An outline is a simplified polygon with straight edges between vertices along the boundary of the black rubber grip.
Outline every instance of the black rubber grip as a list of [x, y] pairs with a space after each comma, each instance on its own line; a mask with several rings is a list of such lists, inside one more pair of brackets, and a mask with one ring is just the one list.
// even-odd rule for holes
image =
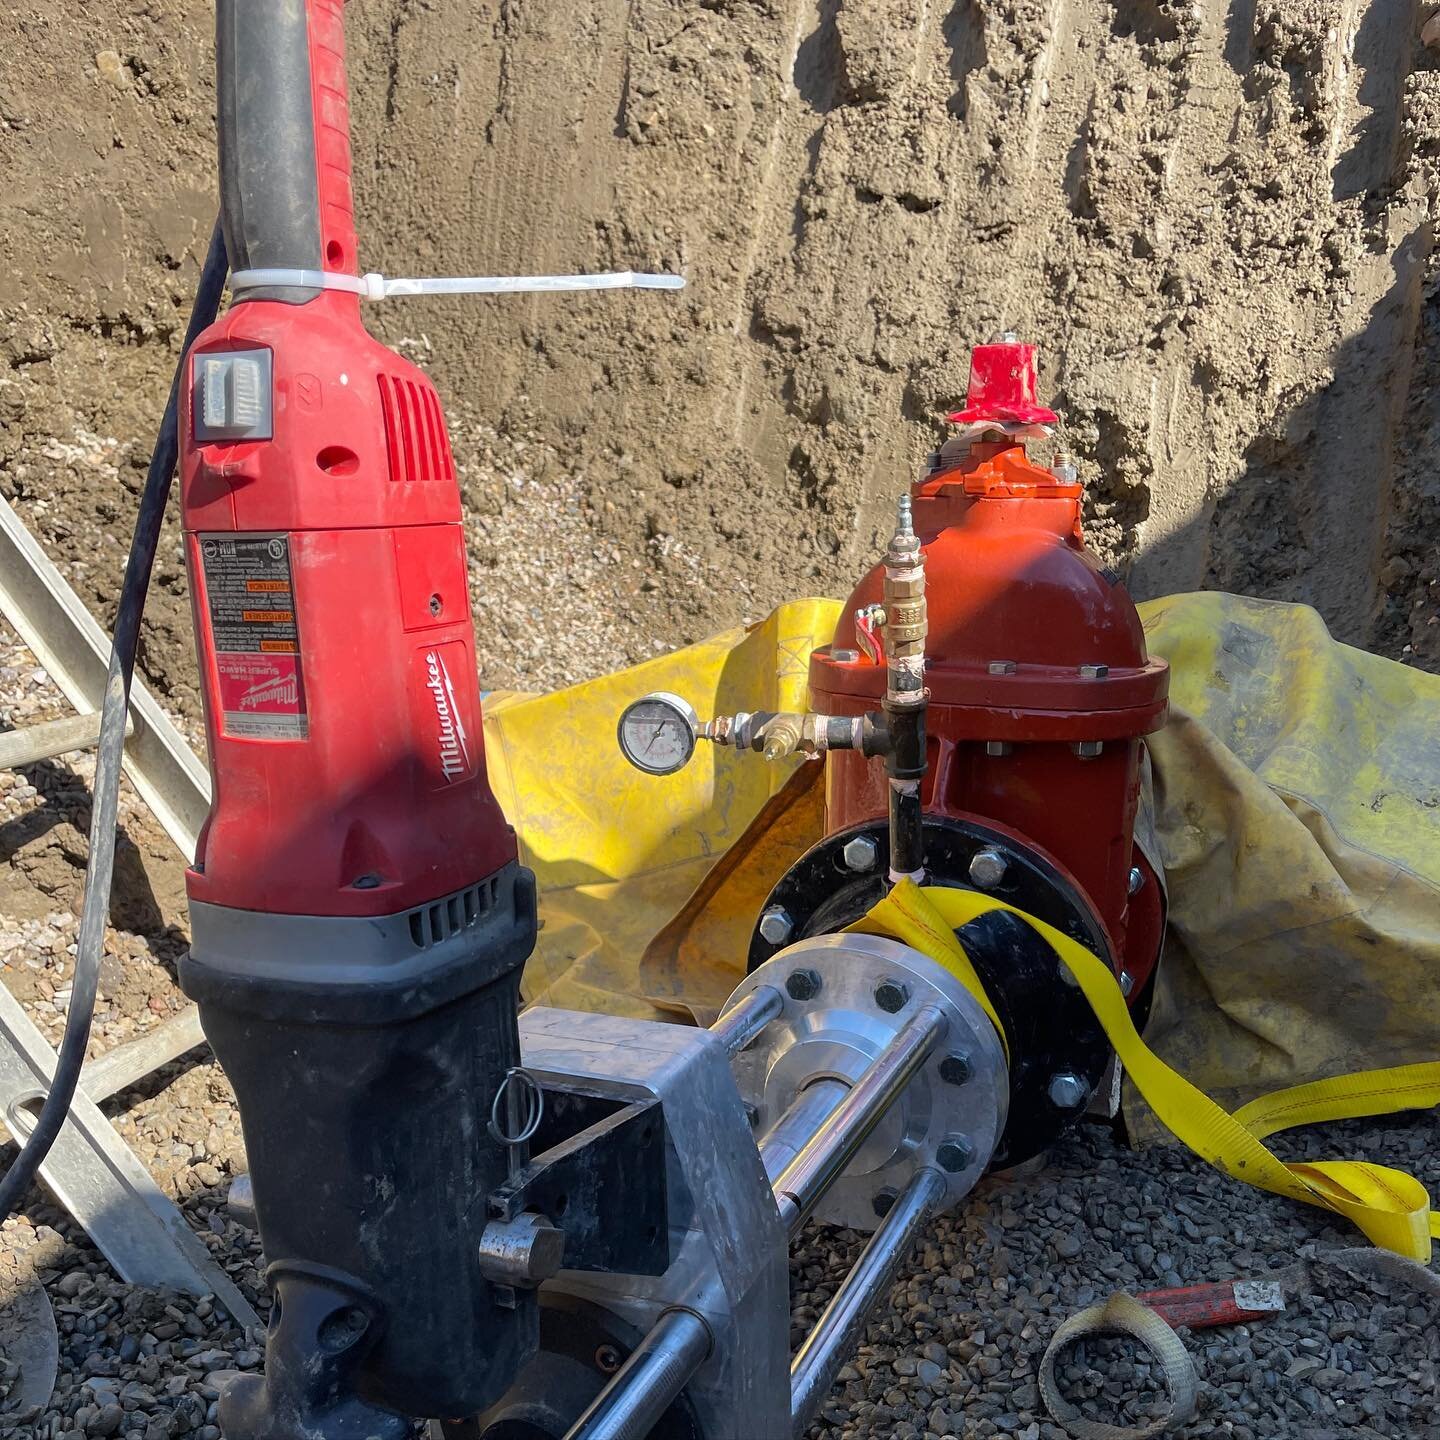
[[[218, 130], [222, 221], [232, 272], [275, 267], [322, 270], [322, 243], [306, 0], [217, 0], [217, 38]], [[304, 303], [322, 292], [299, 286], [249, 290], [238, 298]]]

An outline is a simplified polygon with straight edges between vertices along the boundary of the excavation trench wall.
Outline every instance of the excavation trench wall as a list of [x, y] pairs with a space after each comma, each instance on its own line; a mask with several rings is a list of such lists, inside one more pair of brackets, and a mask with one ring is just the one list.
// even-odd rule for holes
[[[961, 0], [771, 1], [352, 0], [349, 9], [357, 195], [365, 266], [397, 274], [663, 267], [687, 276], [684, 293], [398, 301], [371, 312], [376, 329], [433, 372], [453, 416], [467, 499], [485, 683], [545, 687], [637, 659], [808, 591], [842, 593], [868, 561], [893, 503], [963, 394], [970, 344], [1012, 327], [1041, 347], [1042, 387], [1089, 487], [1089, 534], [1141, 595], [1210, 585], [1315, 603], [1343, 637], [1399, 651], [1433, 574], [1434, 470], [1425, 304], [1440, 85], [1411, 0]], [[0, 70], [0, 484], [98, 610], [108, 615], [148, 448], [214, 206], [210, 6], [185, 0], [91, 4], [16, 10]], [[173, 532], [158, 567], [145, 667], [180, 709], [196, 712], [183, 573]]]

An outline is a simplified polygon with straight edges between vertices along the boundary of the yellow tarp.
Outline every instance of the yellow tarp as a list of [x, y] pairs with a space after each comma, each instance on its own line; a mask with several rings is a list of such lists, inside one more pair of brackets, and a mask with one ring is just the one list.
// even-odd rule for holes
[[[702, 743], [689, 767], [668, 778], [647, 777], [632, 769], [619, 753], [615, 728], [624, 705], [648, 692], [662, 689], [684, 696], [703, 717], [745, 710], [805, 708], [810, 651], [832, 634], [839, 606], [833, 601], [807, 600], [783, 605], [758, 627], [733, 631], [652, 661], [550, 695], [489, 697], [485, 709], [485, 739], [491, 786], [518, 836], [522, 861], [537, 872], [542, 929], [522, 985], [526, 1001], [645, 1017], [661, 1013], [647, 993], [669, 1006], [685, 999], [679, 979], [646, 986], [639, 978], [642, 953], [787, 779], [792, 768]], [[711, 979], [707, 992], [723, 1002], [733, 985]], [[757, 911], [748, 910], [746, 935]]]
[[[1170, 926], [1162, 978], [1145, 1038], [1164, 1059], [1228, 1109], [1268, 1091], [1348, 1071], [1430, 1061], [1440, 1057], [1440, 678], [1338, 643], [1310, 608], [1207, 593], [1174, 597], [1141, 606], [1150, 649], [1171, 663], [1171, 721], [1152, 741], [1156, 831], [1169, 884]], [[1134, 1104], [1129, 1117], [1142, 1136], [1157, 1132]]]
[[[1436, 1059], [1440, 1047], [1440, 679], [1335, 643], [1311, 609], [1202, 593], [1142, 605], [1151, 651], [1172, 662], [1172, 723], [1152, 740], [1156, 836], [1169, 881], [1171, 934], [1147, 1039], [1161, 1057], [1229, 1108], [1261, 1093], [1339, 1073]], [[814, 599], [783, 606], [765, 623], [553, 695], [487, 701], [486, 734], [493, 786], [540, 881], [543, 931], [525, 977], [527, 1000], [644, 1015], [688, 1013], [707, 1020], [743, 972], [745, 946], [759, 903], [788, 863], [820, 836], [821, 766], [801, 761], [778, 766], [703, 744], [690, 768], [665, 780], [638, 775], [619, 757], [614, 728], [623, 704], [651, 689], [675, 690], [704, 714], [803, 706], [809, 650], [832, 635], [839, 605]], [[1131, 1121], [1143, 1137], [1157, 1133], [1147, 1111], [1129, 1097]]]

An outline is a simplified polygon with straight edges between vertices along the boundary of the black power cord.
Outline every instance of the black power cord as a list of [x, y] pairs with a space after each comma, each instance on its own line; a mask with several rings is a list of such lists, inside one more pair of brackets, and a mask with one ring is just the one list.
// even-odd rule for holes
[[71, 998], [55, 1071], [39, 1116], [18, 1157], [0, 1182], [0, 1221], [9, 1216], [22, 1201], [63, 1126], [79, 1082], [91, 1030], [110, 899], [116, 836], [118, 797], [130, 687], [138, 645], [140, 623], [178, 455], [179, 395], [188, 354], [198, 335], [215, 320], [229, 269], [221, 226], [217, 220], [203, 266], [182, 349], [148, 470], [122, 585], [100, 722], [85, 888]]

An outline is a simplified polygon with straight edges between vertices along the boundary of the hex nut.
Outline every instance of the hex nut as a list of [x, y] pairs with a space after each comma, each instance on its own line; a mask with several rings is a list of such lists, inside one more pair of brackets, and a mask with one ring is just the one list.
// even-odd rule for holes
[[878, 1007], [885, 1013], [894, 1014], [904, 1009], [909, 1000], [909, 989], [902, 982], [891, 979], [885, 979], [874, 990], [874, 998]]
[[875, 840], [867, 835], [856, 835], [846, 842], [842, 850], [842, 858], [846, 866], [850, 871], [862, 873], [872, 870], [877, 863], [879, 851]]
[[1081, 1075], [1072, 1071], [1062, 1071], [1055, 1074], [1050, 1078], [1047, 1093], [1051, 1102], [1058, 1109], [1065, 1111], [1076, 1111], [1089, 1099], [1090, 1090], [1089, 1085]]
[[973, 1073], [973, 1067], [969, 1056], [961, 1052], [952, 1052], [944, 1057], [939, 1066], [939, 1076], [945, 1083], [957, 1086], [967, 1084]]
[[779, 906], [773, 906], [766, 909], [760, 918], [758, 929], [761, 936], [771, 945], [780, 946], [785, 944], [793, 933], [794, 925], [792, 918], [784, 908]]
[[1107, 677], [1109, 673], [1109, 666], [1100, 662], [1093, 664], [1083, 664], [1078, 667], [1078, 673], [1081, 678], [1092, 679], [1102, 679]]
[[877, 1218], [883, 1218], [889, 1213], [898, 1197], [898, 1192], [892, 1188], [885, 1188], [876, 1193], [872, 1201], [873, 1210]]
[[968, 871], [970, 880], [980, 889], [993, 889], [1003, 881], [1008, 867], [1005, 856], [995, 848], [987, 847], [976, 852], [970, 863]]
[[798, 969], [788, 975], [785, 982], [786, 990], [791, 999], [798, 1001], [807, 1001], [816, 997], [821, 991], [822, 981], [818, 972], [812, 969]]
[[1012, 660], [991, 660], [987, 666], [988, 674], [995, 676], [1010, 675], [1016, 673], [1016, 663]]
[[939, 1146], [936, 1153], [937, 1162], [946, 1173], [955, 1174], [963, 1172], [974, 1160], [974, 1147], [968, 1137], [960, 1135], [950, 1137]]
[[1127, 888], [1130, 895], [1135, 895], [1144, 886], [1144, 872], [1137, 866], [1133, 866], [1129, 871], [1127, 879]]

